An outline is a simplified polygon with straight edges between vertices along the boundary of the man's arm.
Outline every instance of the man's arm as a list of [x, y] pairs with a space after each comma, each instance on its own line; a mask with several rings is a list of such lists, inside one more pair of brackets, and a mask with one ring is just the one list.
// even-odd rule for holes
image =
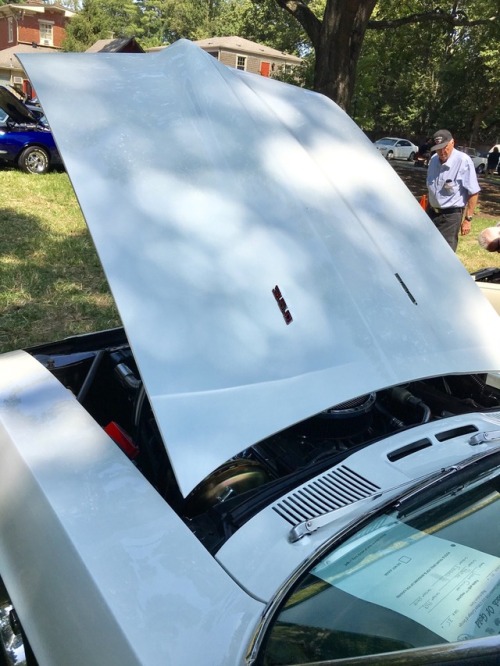
[[478, 201], [479, 193], [477, 193], [470, 196], [467, 201], [465, 208], [464, 216], [462, 220], [461, 227], [461, 235], [466, 235], [470, 233], [471, 229], [471, 220], [474, 214], [476, 206]]

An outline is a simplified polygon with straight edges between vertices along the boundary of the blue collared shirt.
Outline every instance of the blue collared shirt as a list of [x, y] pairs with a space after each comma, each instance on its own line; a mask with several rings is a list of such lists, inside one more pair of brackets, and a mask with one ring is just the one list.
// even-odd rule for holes
[[437, 154], [432, 157], [429, 163], [427, 174], [427, 181], [429, 204], [435, 208], [444, 208], [465, 207], [470, 196], [479, 192], [480, 188], [474, 166], [470, 157], [463, 152], [453, 149], [449, 158], [445, 163], [441, 163]]

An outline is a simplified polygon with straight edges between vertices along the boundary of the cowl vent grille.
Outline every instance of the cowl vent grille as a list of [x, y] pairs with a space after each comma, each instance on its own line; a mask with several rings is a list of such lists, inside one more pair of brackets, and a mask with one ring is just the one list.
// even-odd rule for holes
[[359, 500], [369, 497], [379, 491], [381, 488], [342, 464], [338, 467], [279, 501], [273, 508], [278, 514], [293, 526], [303, 522], [348, 505]]

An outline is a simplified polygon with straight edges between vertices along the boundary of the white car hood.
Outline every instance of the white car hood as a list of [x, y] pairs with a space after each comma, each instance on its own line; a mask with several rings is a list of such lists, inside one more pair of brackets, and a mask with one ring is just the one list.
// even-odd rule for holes
[[94, 240], [124, 324], [182, 492], [186, 494], [216, 467], [252, 444], [319, 411], [367, 392], [425, 376], [500, 369], [499, 318], [397, 175], [348, 116], [327, 98], [306, 90], [228, 68], [183, 39], [162, 52], [141, 54], [69, 54], [20, 56], [41, 101]]

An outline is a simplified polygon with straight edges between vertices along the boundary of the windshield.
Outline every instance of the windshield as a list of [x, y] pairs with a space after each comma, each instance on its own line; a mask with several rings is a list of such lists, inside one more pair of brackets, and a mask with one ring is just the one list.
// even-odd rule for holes
[[384, 138], [376, 141], [376, 144], [381, 145], [388, 145], [390, 146], [395, 144], [395, 139]]
[[352, 537], [317, 563], [298, 587], [290, 595], [269, 634], [263, 664], [297, 664], [307, 661], [345, 658], [467, 640], [500, 634], [500, 495], [497, 469], [465, 481], [461, 474], [454, 485], [423, 492], [420, 499], [413, 497], [397, 511], [387, 512], [368, 523]]

